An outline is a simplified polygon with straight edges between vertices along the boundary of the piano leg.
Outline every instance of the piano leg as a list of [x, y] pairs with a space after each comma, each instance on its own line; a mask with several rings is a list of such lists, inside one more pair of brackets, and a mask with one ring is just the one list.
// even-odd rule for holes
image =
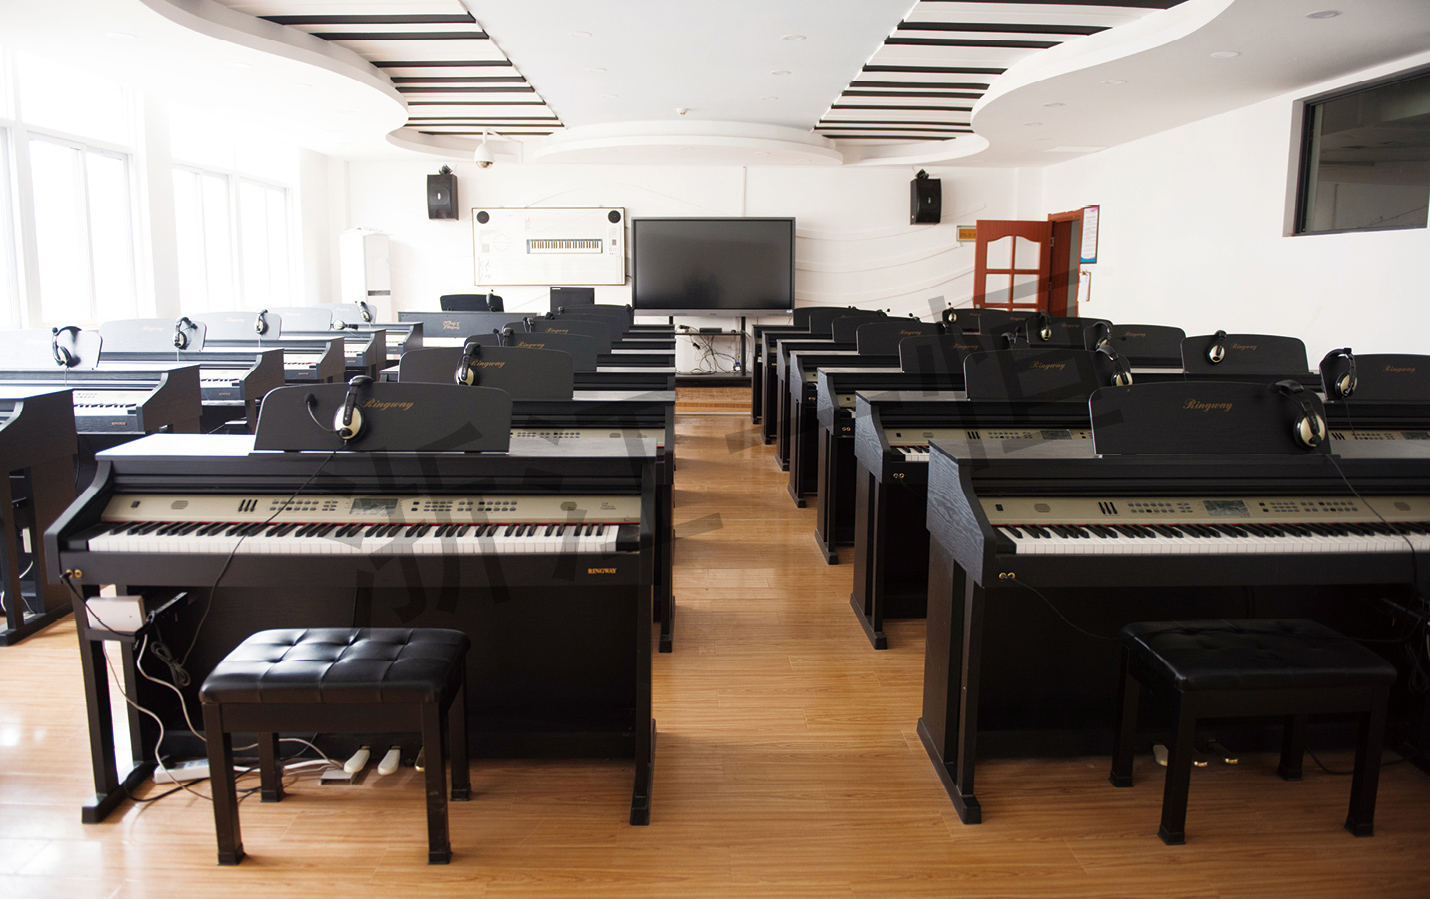
[[671, 483], [661, 483], [656, 488], [656, 518], [654, 526], [655, 542], [655, 616], [660, 625], [659, 651], [663, 653], [673, 652], [673, 625], [674, 611], [673, 584], [673, 496]]
[[873, 647], [877, 650], [887, 649], [887, 638], [882, 629], [883, 609], [878, 594], [883, 583], [882, 572], [885, 561], [884, 536], [887, 532], [887, 508], [886, 495], [881, 485], [861, 464], [857, 470], [854, 574], [850, 604]]
[[630, 819], [631, 825], [649, 825], [651, 798], [653, 783], [653, 759], [655, 739], [655, 722], [652, 716], [651, 675], [652, 662], [650, 617], [653, 610], [647, 604], [636, 601], [636, 700], [633, 719], [635, 777]]
[[824, 427], [818, 427], [818, 446], [816, 518], [815, 535], [821, 552], [824, 556], [827, 564], [834, 565], [839, 563], [837, 548], [836, 482], [838, 475], [838, 441]]
[[924, 684], [923, 713], [918, 724], [918, 733], [963, 824], [981, 824], [981, 808], [973, 792], [973, 777], [977, 705], [976, 665], [970, 687], [969, 650], [977, 652], [976, 643], [970, 640], [970, 626], [981, 632], [981, 588], [950, 558], [935, 539], [930, 546], [929, 597]]
[[[122, 777], [119, 773], [114, 743], [114, 729], [108, 672], [104, 656], [104, 640], [90, 637], [82, 598], [75, 597], [74, 607], [86, 699], [91, 760], [96, 795], [82, 805], [81, 814], [83, 823], [98, 823], [127, 798], [129, 792], [138, 788], [151, 773], [152, 763], [136, 762]], [[131, 728], [131, 745], [138, 740], [139, 730]], [[148, 757], [136, 751], [134, 758], [139, 759]], [[90, 588], [86, 592], [98, 593]]]

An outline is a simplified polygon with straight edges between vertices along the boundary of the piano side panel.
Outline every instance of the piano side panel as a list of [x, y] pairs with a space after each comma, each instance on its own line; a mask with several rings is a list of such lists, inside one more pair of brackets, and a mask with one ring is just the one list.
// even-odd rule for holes
[[949, 458], [935, 451], [930, 457], [927, 494], [927, 527], [932, 537], [949, 550], [953, 558], [980, 584], [986, 583], [985, 552], [991, 561], [991, 548], [985, 549], [985, 533], [992, 533], [978, 505], [968, 474]]

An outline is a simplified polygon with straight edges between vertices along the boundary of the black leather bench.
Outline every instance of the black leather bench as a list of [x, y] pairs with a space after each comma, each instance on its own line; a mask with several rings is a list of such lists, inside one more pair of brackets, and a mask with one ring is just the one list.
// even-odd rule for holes
[[250, 636], [217, 665], [201, 688], [220, 865], [237, 865], [244, 857], [239, 826], [231, 735], [236, 732], [257, 734], [262, 797], [265, 802], [283, 798], [277, 734], [285, 730], [335, 733], [420, 732], [425, 747], [429, 864], [444, 864], [451, 860], [443, 731], [449, 735], [453, 801], [470, 799], [465, 713], [465, 655], [471, 641], [459, 630], [387, 628], [270, 629]]
[[1170, 846], [1185, 843], [1185, 822], [1195, 729], [1199, 718], [1285, 715], [1286, 723], [1278, 772], [1285, 780], [1300, 780], [1308, 714], [1354, 713], [1360, 720], [1347, 827], [1355, 836], [1371, 836], [1389, 691], [1396, 677], [1395, 668], [1371, 650], [1325, 626], [1306, 619], [1143, 621], [1123, 627], [1122, 698], [1110, 781], [1119, 788], [1132, 786], [1132, 756], [1140, 685], [1171, 706], [1175, 732], [1170, 743], [1159, 837]]

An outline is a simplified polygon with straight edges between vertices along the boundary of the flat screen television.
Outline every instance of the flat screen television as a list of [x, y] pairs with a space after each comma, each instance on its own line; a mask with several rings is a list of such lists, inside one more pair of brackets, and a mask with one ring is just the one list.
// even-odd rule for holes
[[637, 312], [672, 314], [746, 314], [788, 312], [794, 307], [794, 247], [795, 225], [794, 218], [632, 218], [632, 303]]

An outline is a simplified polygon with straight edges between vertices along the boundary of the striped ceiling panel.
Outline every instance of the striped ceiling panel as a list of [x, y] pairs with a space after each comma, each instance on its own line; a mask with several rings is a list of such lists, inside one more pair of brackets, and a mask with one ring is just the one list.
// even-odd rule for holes
[[941, 140], [970, 132], [971, 110], [996, 78], [1014, 63], [1051, 47], [1133, 21], [1153, 11], [1177, 5], [1184, 0], [1083, 0], [1079, 2], [1027, 2], [1023, 0], [920, 0], [906, 19], [902, 21], [817, 124], [814, 132], [842, 143], [865, 145]]
[[220, 0], [236, 10], [303, 31], [354, 51], [385, 73], [408, 102], [408, 127], [429, 134], [481, 135], [484, 129], [510, 137], [547, 135], [563, 127], [562, 122], [458, 0]]

